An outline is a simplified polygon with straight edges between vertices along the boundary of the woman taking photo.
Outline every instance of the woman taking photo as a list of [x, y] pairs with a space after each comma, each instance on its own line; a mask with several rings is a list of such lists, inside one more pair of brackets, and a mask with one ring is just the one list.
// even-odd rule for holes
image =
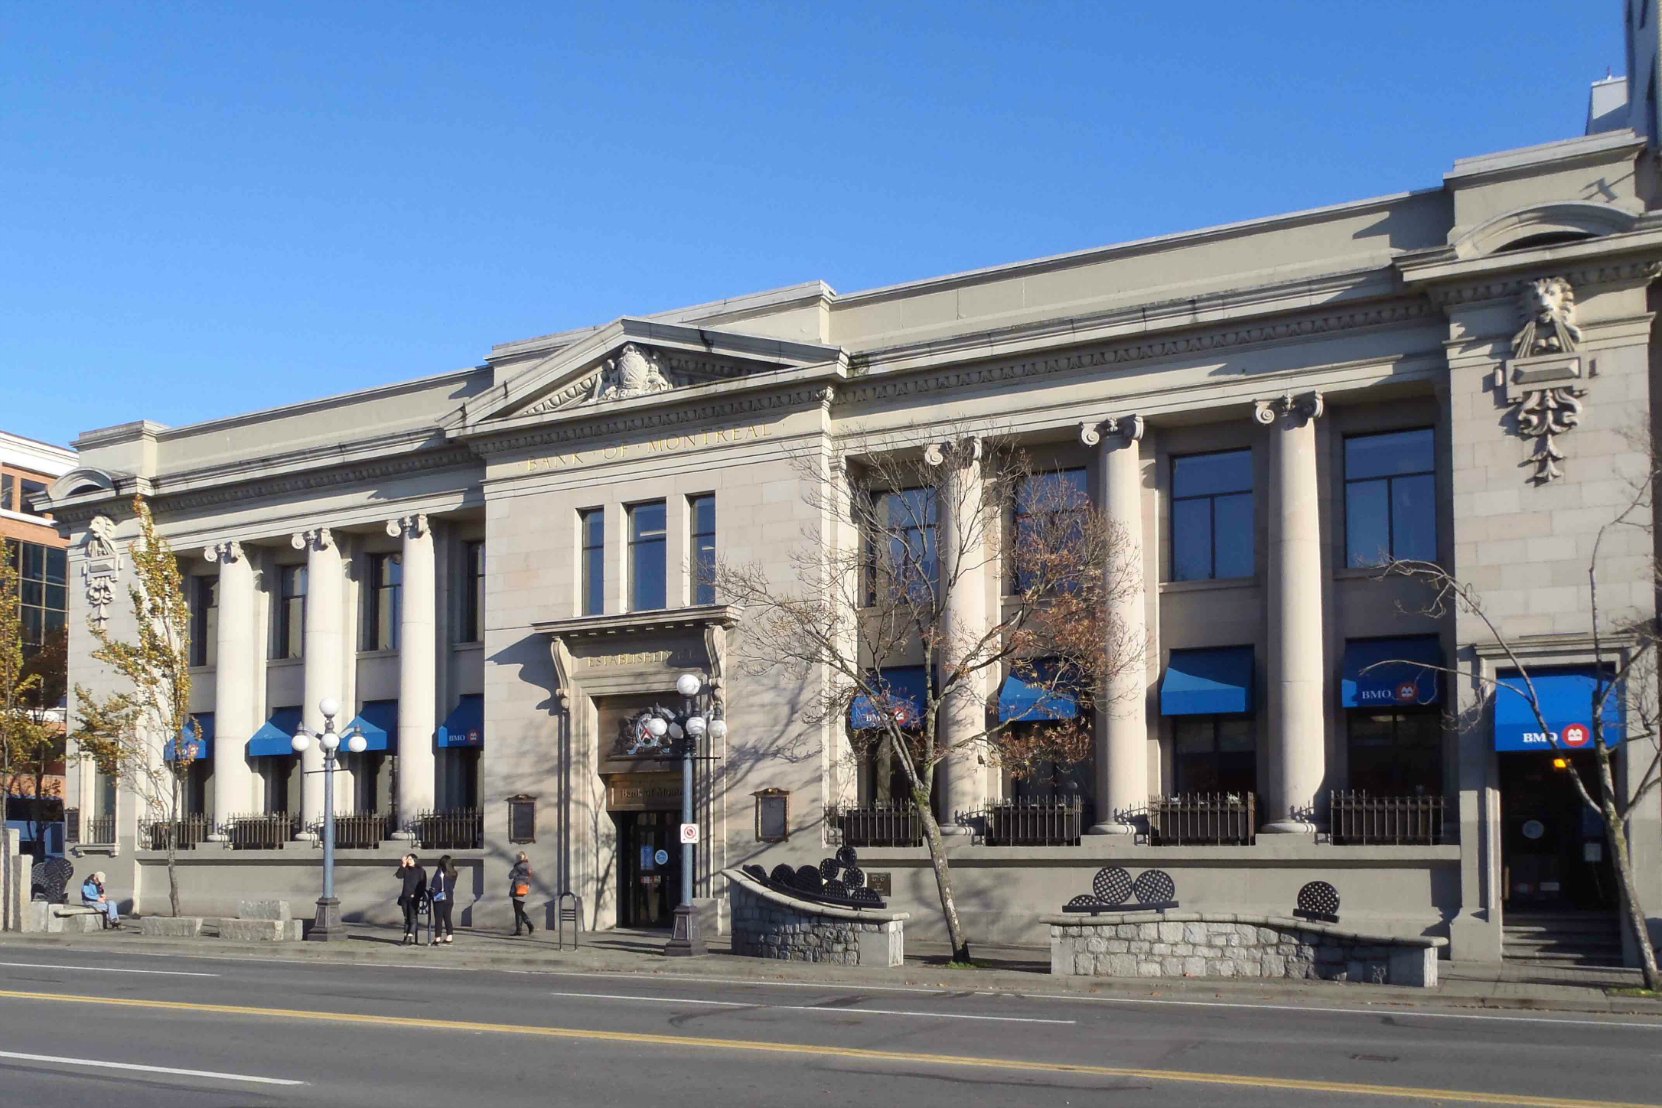
[[449, 944], [453, 942], [452, 912], [455, 894], [456, 871], [448, 854], [439, 859], [428, 885], [428, 891], [433, 913], [433, 932], [430, 945]]
[[520, 935], [522, 925], [526, 934], [534, 933], [534, 927], [524, 908], [524, 902], [530, 893], [530, 882], [533, 875], [527, 855], [524, 851], [519, 851], [509, 876], [509, 892], [514, 912], [515, 937]]

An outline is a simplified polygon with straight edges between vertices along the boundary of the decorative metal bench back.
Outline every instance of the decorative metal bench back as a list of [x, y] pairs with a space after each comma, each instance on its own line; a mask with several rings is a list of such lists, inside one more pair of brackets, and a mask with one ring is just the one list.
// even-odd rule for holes
[[55, 904], [64, 904], [67, 899], [67, 887], [74, 874], [73, 864], [64, 858], [53, 858], [33, 866], [31, 873], [31, 900], [42, 900]]
[[1092, 893], [1075, 896], [1064, 907], [1063, 911], [1094, 914], [1105, 912], [1147, 910], [1164, 910], [1178, 907], [1173, 879], [1164, 871], [1156, 869], [1146, 870], [1133, 880], [1124, 868], [1104, 866], [1093, 878]]
[[1326, 922], [1337, 923], [1340, 901], [1336, 888], [1330, 883], [1318, 880], [1310, 882], [1301, 887], [1297, 895], [1297, 904], [1293, 913], [1295, 917]]
[[859, 868], [857, 850], [852, 846], [845, 845], [832, 857], [825, 858], [818, 867], [806, 866], [795, 868], [782, 864], [775, 866], [771, 873], [754, 864], [744, 866], [742, 871], [765, 886], [790, 896], [836, 906], [856, 908], [885, 908], [885, 903], [876, 891], [867, 886], [864, 872]]

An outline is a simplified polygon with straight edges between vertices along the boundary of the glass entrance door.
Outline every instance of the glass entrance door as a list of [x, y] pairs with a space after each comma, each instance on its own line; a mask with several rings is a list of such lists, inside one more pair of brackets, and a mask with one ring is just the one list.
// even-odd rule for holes
[[1596, 773], [1591, 754], [1551, 754], [1531, 752], [1499, 755], [1503, 828], [1503, 861], [1507, 907], [1517, 910], [1612, 909], [1615, 904], [1613, 874], [1601, 818], [1581, 801], [1567, 769], [1555, 767], [1554, 762], [1571, 759], [1589, 786], [1596, 789]]
[[613, 812], [618, 827], [620, 848], [619, 881], [620, 924], [625, 927], [655, 928], [671, 926], [673, 909], [679, 900], [681, 875], [680, 848], [677, 839], [679, 816], [669, 812]]

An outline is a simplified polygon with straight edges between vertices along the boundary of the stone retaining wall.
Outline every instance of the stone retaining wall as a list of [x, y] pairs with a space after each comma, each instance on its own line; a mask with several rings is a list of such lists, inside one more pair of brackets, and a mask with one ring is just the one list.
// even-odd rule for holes
[[1222, 977], [1319, 979], [1424, 987], [1437, 985], [1437, 950], [1447, 942], [1440, 938], [1409, 938], [1363, 934], [1331, 924], [1286, 917], [1166, 912], [1047, 915], [1051, 941], [1051, 973], [1058, 975], [1112, 977]]
[[793, 898], [761, 885], [741, 871], [731, 870], [725, 873], [729, 880], [732, 948], [734, 954], [781, 960], [829, 963], [851, 966], [901, 966], [904, 955], [904, 924], [908, 913], [871, 909], [845, 909]]

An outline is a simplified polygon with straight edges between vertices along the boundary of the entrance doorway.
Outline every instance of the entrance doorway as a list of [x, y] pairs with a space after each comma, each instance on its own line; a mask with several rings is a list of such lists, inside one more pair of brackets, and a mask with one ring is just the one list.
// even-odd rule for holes
[[671, 926], [673, 909], [679, 901], [681, 880], [681, 850], [678, 840], [679, 814], [661, 811], [612, 812], [617, 827], [620, 850], [618, 872], [620, 885], [618, 898], [620, 926], [636, 928], [667, 928]]
[[1511, 912], [1613, 911], [1617, 900], [1613, 869], [1601, 818], [1581, 801], [1567, 770], [1554, 763], [1572, 763], [1592, 789], [1596, 789], [1596, 767], [1593, 754], [1523, 752], [1499, 754], [1503, 832], [1502, 849], [1505, 906]]

